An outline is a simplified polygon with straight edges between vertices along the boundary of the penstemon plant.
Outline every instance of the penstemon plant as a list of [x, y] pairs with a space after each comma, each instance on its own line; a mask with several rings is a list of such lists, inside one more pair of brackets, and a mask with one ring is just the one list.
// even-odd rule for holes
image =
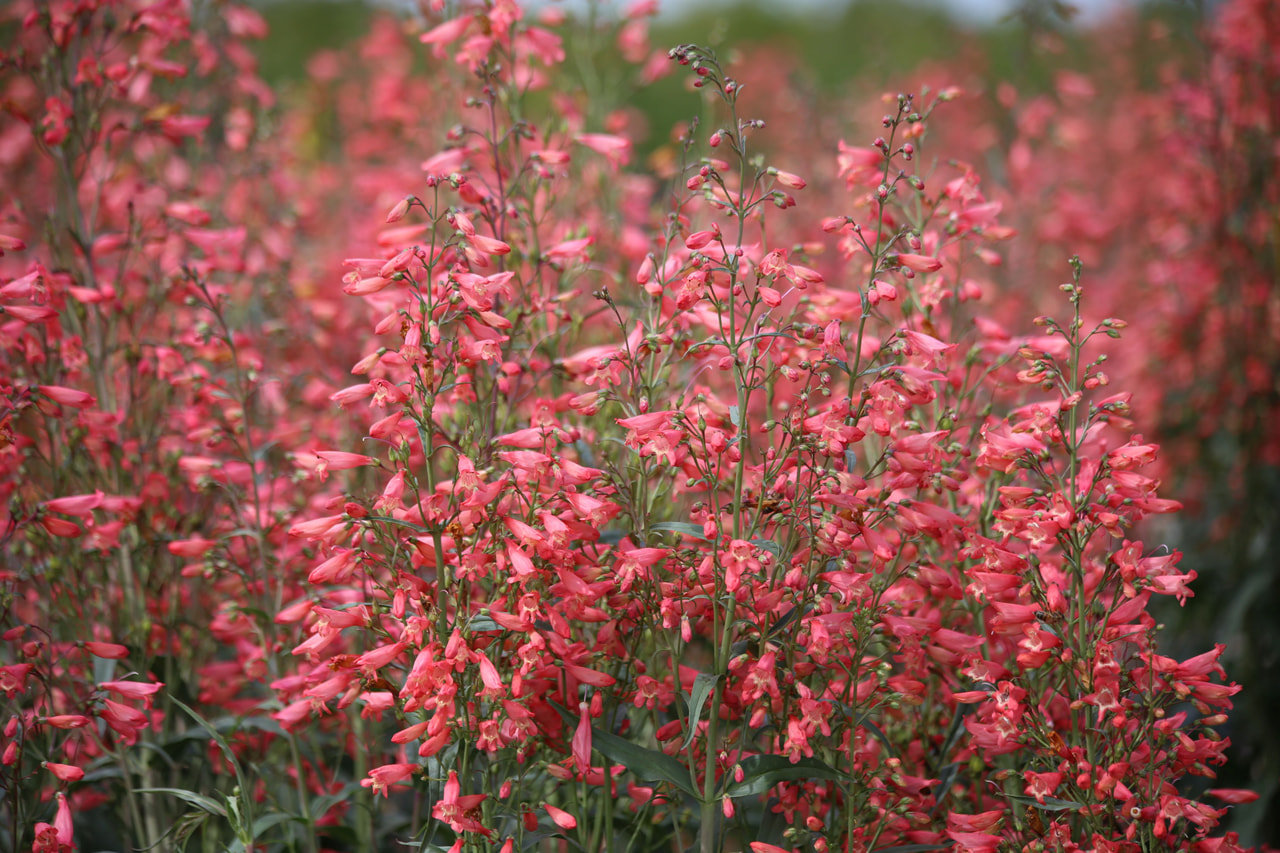
[[[873, 146], [840, 151], [852, 212], [797, 226], [805, 181], [753, 152], [763, 121], [738, 114], [741, 88], [710, 51], [687, 44], [670, 53], [723, 107], [701, 157], [697, 122], [681, 140], [686, 162], [665, 217], [622, 222], [651, 235], [640, 258], [602, 232], [556, 224], [564, 180], [589, 186], [565, 127], [538, 127], [525, 113], [526, 65], [556, 58], [547, 38], [523, 35], [521, 19], [461, 16], [432, 28], [422, 39], [437, 46], [467, 38], [456, 58], [479, 78], [478, 125], [457, 126], [425, 187], [391, 209], [390, 257], [353, 260], [346, 290], [375, 306], [382, 343], [354, 368], [368, 379], [334, 395], [343, 406], [366, 400], [386, 410], [367, 433], [378, 453], [318, 450], [316, 469], [380, 469], [367, 497], [293, 528], [323, 550], [310, 576], [317, 592], [294, 612], [310, 625], [306, 672], [277, 716], [288, 728], [304, 727], [328, 696], [396, 716], [395, 749], [362, 783], [386, 796], [411, 784], [409, 827], [426, 847], [514, 849], [555, 834], [586, 850], [752, 843], [755, 849], [855, 849], [1199, 843], [1222, 812], [1177, 794], [1173, 781], [1220, 761], [1216, 711], [1237, 688], [1212, 682], [1213, 654], [1183, 664], [1155, 655], [1146, 604], [1152, 594], [1186, 595], [1173, 555], [1150, 556], [1123, 536], [1144, 514], [1174, 510], [1137, 471], [1156, 451], [1127, 432], [1127, 398], [1098, 392], [1107, 377], [1083, 353], [1095, 336], [1113, 337], [1124, 324], [1113, 319], [1084, 334], [1078, 281], [1066, 287], [1077, 315], [1044, 335], [1015, 338], [975, 311], [983, 295], [968, 271], [995, 258], [990, 244], [1011, 237], [972, 171], [923, 160], [928, 120], [956, 92], [896, 97]], [[629, 143], [616, 135], [577, 133], [573, 141], [619, 166]], [[811, 261], [835, 241], [839, 262]]]
[[[1014, 232], [974, 168], [939, 151], [931, 129], [963, 93], [952, 88], [886, 96], [880, 137], [825, 154], [770, 150], [769, 128], [732, 64], [697, 44], [652, 52], [645, 33], [651, 2], [577, 25], [553, 6], [535, 17], [510, 0], [431, 5], [411, 51], [403, 27], [379, 23], [359, 56], [314, 61], [314, 100], [269, 124], [266, 93], [240, 40], [262, 35], [261, 18], [243, 8], [132, 4], [32, 7], [6, 83], [33, 180], [14, 174], [3, 271], [5, 567], [3, 801], [8, 850], [70, 850], [88, 823], [111, 826], [80, 846], [251, 851], [336, 849], [670, 851], [1118, 851], [1240, 849], [1191, 777], [1213, 778], [1228, 742], [1217, 734], [1235, 693], [1213, 651], [1182, 661], [1160, 654], [1151, 598], [1191, 595], [1178, 553], [1138, 541], [1141, 519], [1178, 510], [1150, 474], [1158, 449], [1135, 432], [1139, 403], [1111, 389], [1102, 345], [1127, 328], [1120, 318], [1093, 319], [1089, 272], [1073, 257], [1065, 322], [1042, 316], [1028, 335], [988, 282]], [[654, 80], [665, 62], [707, 97], [702, 110], [653, 161], [662, 182], [636, 166], [635, 117], [607, 91]], [[1248, 790], [1209, 789], [1225, 805], [1249, 801]], [[221, 85], [178, 87], [179, 78], [222, 75]], [[596, 68], [607, 43], [624, 61]]]
[[[251, 743], [252, 722], [240, 690], [259, 692], [282, 671], [275, 617], [290, 579], [275, 571], [287, 546], [284, 521], [302, 505], [278, 443], [293, 443], [288, 374], [304, 376], [278, 332], [285, 325], [306, 326], [308, 312], [271, 285], [277, 259], [288, 255], [293, 229], [270, 220], [288, 186], [265, 175], [257, 123], [271, 99], [245, 42], [265, 35], [265, 22], [250, 8], [229, 4], [190, 9], [176, 3], [19, 3], [0, 75], [5, 96], [0, 131], [6, 140], [0, 401], [0, 491], [7, 504], [0, 535], [0, 610], [5, 656], [0, 685], [4, 700], [0, 794], [5, 849], [65, 850], [75, 846], [75, 820], [105, 829], [80, 835], [81, 844], [169, 850], [210, 817], [232, 818], [243, 847], [253, 846], [254, 793], [243, 780], [223, 786], [236, 759], [222, 731]], [[270, 780], [276, 807], [303, 811], [287, 778]], [[274, 377], [267, 365], [290, 364]]]

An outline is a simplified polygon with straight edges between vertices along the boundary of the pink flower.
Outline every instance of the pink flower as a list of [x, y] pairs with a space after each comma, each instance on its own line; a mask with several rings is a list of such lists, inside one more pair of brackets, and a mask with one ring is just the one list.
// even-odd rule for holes
[[572, 739], [571, 752], [575, 770], [580, 774], [584, 774], [591, 768], [592, 734], [588, 710], [589, 704], [582, 701], [579, 705], [580, 713], [580, 718], [578, 726]]
[[445, 785], [443, 798], [436, 803], [432, 813], [435, 818], [445, 822], [456, 832], [476, 832], [488, 837], [492, 834], [473, 815], [473, 811], [486, 799], [487, 795], [480, 794], [460, 796], [460, 785], [456, 771], [451, 770]]
[[331, 395], [329, 399], [337, 404], [341, 407], [345, 407], [350, 404], [367, 398], [374, 393], [374, 387], [368, 383], [362, 383], [345, 388]]
[[99, 684], [99, 686], [124, 698], [139, 701], [147, 702], [150, 708], [151, 697], [163, 687], [163, 683], [156, 683], [125, 681], [107, 681]]
[[822, 349], [824, 356], [847, 362], [848, 356], [842, 340], [839, 320], [833, 320], [825, 327], [823, 336]]
[[484, 255], [506, 255], [512, 250], [509, 244], [497, 239], [477, 234], [474, 234], [467, 238], [476, 251]]
[[43, 505], [46, 509], [69, 515], [82, 516], [89, 516], [92, 510], [98, 508], [103, 502], [104, 496], [103, 491], [99, 490], [91, 494], [69, 496], [46, 501]]
[[576, 817], [567, 812], [549, 804], [545, 804], [544, 807], [555, 824], [563, 830], [571, 830], [577, 827]]
[[616, 135], [596, 133], [582, 133], [575, 136], [575, 141], [606, 157], [610, 164], [615, 170], [624, 165], [629, 161], [631, 146], [631, 140]]
[[82, 409], [96, 405], [96, 398], [88, 393], [74, 389], [60, 386], [46, 385], [35, 386], [35, 390], [45, 397], [56, 403]]
[[776, 169], [770, 169], [769, 172], [775, 179], [781, 185], [791, 189], [803, 189], [807, 184], [802, 178], [789, 172]]
[[84, 645], [85, 649], [91, 654], [96, 657], [107, 659], [123, 659], [128, 657], [129, 652], [127, 647], [122, 645], [108, 642], [86, 641]]
[[41, 122], [43, 128], [42, 139], [45, 144], [52, 147], [59, 146], [69, 135], [68, 121], [73, 117], [72, 109], [62, 100], [51, 96], [45, 102], [45, 114]]
[[85, 773], [83, 769], [75, 766], [50, 762], [44, 762], [44, 767], [62, 782], [77, 782], [84, 778]]
[[385, 797], [389, 796], [387, 788], [412, 776], [418, 769], [420, 765], [407, 763], [396, 763], [381, 766], [371, 770], [366, 778], [361, 780], [361, 786], [370, 788], [375, 796], [381, 794]]
[[1025, 784], [1024, 793], [1035, 798], [1039, 803], [1044, 804], [1046, 796], [1053, 796], [1063, 777], [1063, 773], [1055, 772], [1044, 772], [1024, 771]]
[[445, 54], [444, 47], [458, 40], [463, 34], [474, 19], [470, 14], [458, 16], [439, 25], [419, 37], [420, 43], [432, 45], [435, 58], [443, 58]]
[[902, 253], [897, 256], [899, 263], [903, 266], [915, 272], [932, 272], [942, 268], [942, 262], [938, 259], [922, 255], [909, 253]]
[[34, 853], [60, 853], [74, 849], [73, 822], [69, 806], [63, 792], [58, 792], [56, 796], [58, 804], [53, 825], [41, 822], [35, 825], [35, 841], [32, 849]]
[[1002, 840], [1000, 836], [983, 833], [969, 832], [961, 832], [953, 830], [948, 830], [947, 835], [956, 842], [956, 850], [965, 853], [994, 853], [999, 847]]
[[137, 741], [137, 732], [148, 725], [148, 718], [143, 712], [109, 699], [103, 699], [103, 707], [99, 712], [99, 716], [115, 731], [122, 736], [123, 741], [130, 746]]

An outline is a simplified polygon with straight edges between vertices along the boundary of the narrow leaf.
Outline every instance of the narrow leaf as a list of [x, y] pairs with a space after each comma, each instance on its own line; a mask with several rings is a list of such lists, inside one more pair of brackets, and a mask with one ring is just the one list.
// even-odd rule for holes
[[176, 797], [210, 814], [225, 818], [228, 814], [221, 804], [210, 798], [187, 790], [161, 787], [162, 788], [147, 788], [135, 789], [135, 793], [149, 793], [168, 794]]
[[697, 732], [697, 725], [700, 720], [703, 708], [714, 687], [719, 680], [719, 676], [700, 672], [696, 677], [687, 701], [689, 706], [689, 721], [688, 730], [681, 750], [687, 749]]
[[777, 543], [770, 539], [765, 539], [760, 538], [750, 540], [752, 544], [769, 552], [777, 559], [781, 559], [782, 553], [782, 549]]
[[804, 758], [794, 764], [784, 755], [759, 755], [749, 757], [741, 762], [744, 778], [742, 782], [729, 785], [724, 792], [724, 796], [735, 797], [756, 796], [764, 793], [780, 782], [813, 779], [826, 779], [836, 781], [849, 782], [849, 777], [824, 762], [811, 758]]
[[593, 747], [611, 761], [625, 766], [642, 781], [657, 782], [667, 782], [700, 801], [702, 797], [693, 787], [688, 768], [676, 759], [662, 752], [642, 747], [618, 736], [593, 728]]
[[870, 730], [886, 747], [889, 751], [891, 756], [897, 757], [896, 748], [879, 726], [870, 719], [869, 715], [865, 715], [857, 721], [857, 725], [860, 725]]
[[302, 821], [302, 819], [296, 816], [281, 812], [272, 812], [256, 819], [253, 824], [251, 831], [255, 839], [268, 830], [279, 824], [289, 821]]
[[[248, 791], [241, 767], [234, 753], [225, 739], [216, 728], [191, 708], [176, 698], [171, 697], [171, 701], [206, 730], [222, 751], [224, 756], [231, 764], [236, 775], [238, 784], [242, 791]], [[226, 816], [225, 810], [221, 815]]]
[[951, 762], [942, 768], [939, 773], [939, 782], [937, 788], [937, 794], [931, 814], [936, 814], [945, 800], [953, 782], [958, 774], [959, 768], [958, 762]]
[[678, 533], [705, 541], [709, 541], [704, 534], [701, 526], [685, 522], [665, 522], [652, 525], [652, 530]]

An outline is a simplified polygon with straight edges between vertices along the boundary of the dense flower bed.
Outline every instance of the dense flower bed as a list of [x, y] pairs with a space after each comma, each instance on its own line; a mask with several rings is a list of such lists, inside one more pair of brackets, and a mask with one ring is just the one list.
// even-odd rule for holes
[[[767, 73], [725, 64], [706, 47], [650, 45], [647, 2], [584, 24], [552, 6], [533, 14], [510, 1], [430, 5], [421, 21], [380, 21], [358, 52], [313, 60], [307, 97], [282, 107], [258, 77], [248, 43], [266, 34], [258, 13], [238, 5], [80, 1], [14, 5], [2, 79], [0, 235], [0, 492], [4, 496], [1, 807], [7, 849], [262, 849], [582, 850], [927, 851], [1240, 849], [1221, 819], [1251, 791], [1209, 787], [1229, 741], [1219, 734], [1239, 688], [1222, 670], [1222, 644], [1182, 661], [1161, 651], [1152, 600], [1188, 601], [1195, 578], [1142, 520], [1177, 512], [1153, 441], [1175, 412], [1224, 411], [1251, 437], [1274, 410], [1276, 342], [1274, 129], [1263, 90], [1278, 78], [1267, 2], [1242, 0], [1221, 9], [1208, 76], [1141, 93], [1121, 68], [1059, 78], [1055, 96], [999, 95], [1015, 129], [1006, 148], [976, 129], [999, 120], [959, 88], [922, 88], [859, 107], [880, 124], [870, 139], [771, 129]], [[703, 112], [641, 164], [627, 92], [672, 72], [706, 93]], [[1248, 164], [1268, 189], [1218, 179]], [[1006, 161], [994, 185], [977, 165], [995, 149]], [[1256, 460], [1275, 464], [1275, 434], [1263, 435]], [[1105, 86], [1118, 108], [1089, 111]]]

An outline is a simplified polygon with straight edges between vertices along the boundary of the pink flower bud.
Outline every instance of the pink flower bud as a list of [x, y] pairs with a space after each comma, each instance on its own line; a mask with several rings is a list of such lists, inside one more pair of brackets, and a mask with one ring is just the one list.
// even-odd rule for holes
[[104, 493], [99, 490], [92, 494], [69, 496], [55, 499], [44, 502], [43, 506], [48, 510], [76, 516], [88, 516], [95, 509], [101, 505], [104, 499]]
[[687, 248], [693, 251], [700, 250], [719, 238], [720, 234], [718, 226], [713, 226], [711, 229], [695, 232], [688, 237], [685, 242]]
[[35, 386], [35, 390], [45, 397], [57, 403], [77, 408], [88, 408], [96, 404], [96, 398], [85, 392], [60, 386], [46, 385]]
[[485, 255], [507, 255], [511, 250], [510, 245], [500, 240], [477, 234], [473, 234], [468, 239], [475, 250]]
[[655, 270], [655, 261], [653, 255], [649, 254], [645, 258], [635, 276], [635, 282], [638, 284], [647, 284], [653, 277]]
[[910, 253], [902, 253], [897, 256], [900, 264], [906, 268], [920, 273], [934, 272], [942, 267], [942, 262], [938, 259], [922, 255]]
[[797, 190], [805, 188], [807, 182], [795, 174], [780, 170], [775, 169], [771, 169], [770, 172], [778, 183], [788, 188]]
[[569, 830], [576, 828], [577, 824], [576, 818], [569, 813], [547, 803], [544, 807], [555, 824], [562, 829]]
[[44, 762], [44, 767], [62, 782], [77, 782], [84, 778], [85, 773], [83, 769], [75, 766], [50, 762]]
[[386, 223], [389, 224], [399, 221], [406, 215], [413, 200], [413, 196], [410, 195], [403, 198], [391, 209], [386, 218]]
[[123, 659], [128, 657], [128, 648], [119, 644], [104, 642], [89, 641], [84, 644], [85, 649], [91, 654], [96, 657], [107, 659]]
[[55, 715], [43, 719], [44, 723], [54, 728], [65, 730], [80, 728], [84, 727], [90, 724], [91, 720], [83, 715]]
[[3, 307], [3, 312], [20, 320], [25, 323], [31, 323], [44, 322], [55, 318], [59, 315], [56, 310], [47, 306], [7, 305]]

